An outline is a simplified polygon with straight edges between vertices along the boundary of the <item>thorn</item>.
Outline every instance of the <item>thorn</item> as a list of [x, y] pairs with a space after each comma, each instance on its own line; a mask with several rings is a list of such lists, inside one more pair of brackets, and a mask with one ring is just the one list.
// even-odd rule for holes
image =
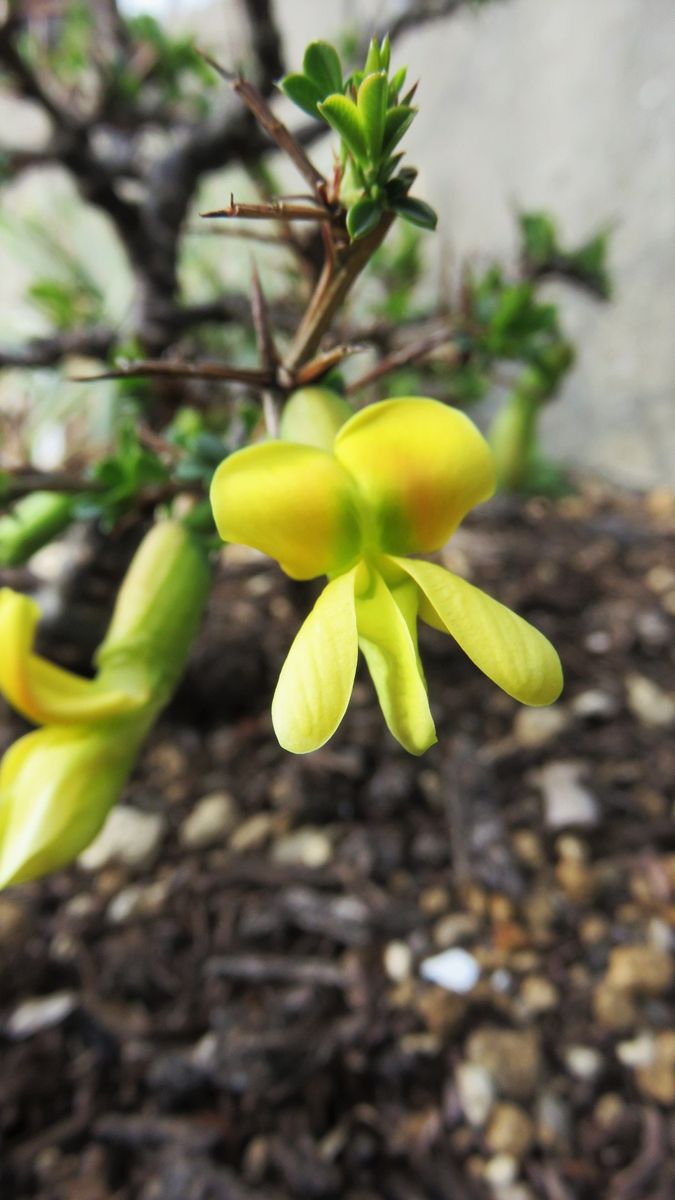
[[196, 53], [222, 78], [229, 84], [235, 83], [240, 76], [233, 72], [229, 71], [223, 67], [207, 53], [198, 47], [195, 47]]
[[278, 364], [278, 355], [271, 328], [268, 309], [255, 261], [252, 257], [251, 262], [251, 311], [262, 370], [269, 372]]

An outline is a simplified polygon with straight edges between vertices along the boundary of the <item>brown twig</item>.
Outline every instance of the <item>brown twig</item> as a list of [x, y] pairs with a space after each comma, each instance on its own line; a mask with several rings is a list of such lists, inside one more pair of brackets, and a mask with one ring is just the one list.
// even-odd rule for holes
[[104, 487], [98, 482], [67, 471], [55, 472], [46, 472], [24, 468], [14, 471], [8, 471], [3, 479], [3, 487], [0, 496], [0, 505], [14, 501], [38, 491], [68, 494], [77, 494], [89, 492], [100, 492]]
[[[271, 328], [267, 306], [257, 269], [253, 262], [251, 280], [251, 310], [261, 368], [272, 375], [276, 374], [279, 359]], [[262, 408], [268, 435], [273, 438], [278, 436], [280, 415], [276, 398], [272, 387], [262, 388]]]
[[295, 376], [295, 386], [304, 386], [317, 380], [346, 358], [364, 351], [366, 347], [359, 345], [341, 345], [318, 355], [298, 369]]
[[286, 126], [277, 118], [261, 92], [250, 82], [225, 70], [207, 54], [200, 51], [204, 59], [232, 88], [241, 99], [259, 124], [278, 146], [291, 160], [319, 200], [323, 203], [326, 193], [326, 181], [311, 161], [300, 143]]
[[105, 327], [68, 331], [49, 337], [32, 338], [24, 347], [0, 349], [0, 368], [37, 368], [53, 366], [70, 356], [78, 355], [105, 358], [116, 340], [117, 334], [113, 329]]
[[183, 378], [237, 382], [255, 387], [268, 386], [274, 382], [274, 376], [268, 371], [230, 366], [217, 362], [202, 362], [190, 363], [178, 360], [141, 360], [119, 368], [93, 375], [73, 377], [73, 382], [89, 382], [105, 380], [141, 377], [174, 378]]
[[327, 258], [324, 268], [306, 312], [297, 330], [285, 359], [284, 366], [291, 375], [315, 353], [334, 316], [342, 304], [353, 284], [385, 237], [394, 219], [394, 213], [385, 213], [377, 226], [370, 234], [335, 252], [335, 262]]
[[372, 368], [347, 387], [347, 394], [353, 394], [372, 384], [391, 372], [424, 358], [441, 347], [446, 346], [452, 350], [458, 361], [461, 356], [460, 348], [453, 344], [447, 329], [443, 329], [400, 349], [390, 353]]
[[235, 202], [232, 196], [230, 204], [227, 208], [200, 213], [202, 218], [233, 218], [257, 220], [300, 221], [316, 221], [333, 223], [337, 220], [337, 214], [324, 207], [319, 207], [313, 204], [302, 205], [289, 203], [284, 199], [266, 204], [245, 203]]

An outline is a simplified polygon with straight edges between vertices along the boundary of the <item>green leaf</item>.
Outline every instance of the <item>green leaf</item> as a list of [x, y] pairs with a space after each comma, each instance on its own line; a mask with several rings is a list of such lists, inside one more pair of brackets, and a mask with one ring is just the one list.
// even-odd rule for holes
[[296, 105], [311, 116], [320, 119], [321, 115], [317, 107], [324, 97], [322, 91], [313, 81], [303, 74], [290, 74], [281, 81], [280, 87], [284, 94]]
[[577, 250], [562, 256], [577, 275], [580, 281], [602, 298], [607, 300], [611, 295], [611, 281], [607, 266], [607, 260], [610, 230], [602, 230]]
[[392, 77], [389, 83], [389, 101], [395, 103], [397, 101], [399, 92], [405, 81], [407, 73], [407, 67], [401, 67]]
[[363, 197], [350, 208], [347, 215], [347, 229], [351, 239], [355, 240], [366, 235], [374, 230], [380, 221], [382, 214], [382, 209], [379, 203], [367, 197]]
[[397, 105], [389, 110], [386, 114], [383, 139], [383, 148], [385, 153], [389, 154], [401, 139], [411, 124], [418, 110], [407, 105]]
[[386, 191], [390, 207], [397, 201], [402, 198], [406, 197], [417, 176], [417, 170], [412, 167], [403, 167], [399, 174], [389, 181], [386, 186]]
[[365, 71], [361, 70], [354, 70], [345, 81], [345, 85], [343, 89], [343, 93], [350, 94], [350, 88], [355, 95], [365, 76]]
[[380, 49], [376, 38], [374, 35], [371, 40], [364, 68], [364, 74], [367, 75], [371, 73], [379, 71], [383, 65], [381, 61]]
[[349, 150], [360, 163], [367, 164], [368, 158], [368, 152], [365, 133], [359, 112], [355, 103], [347, 97], [340, 95], [331, 95], [323, 103], [318, 106], [320, 112], [329, 124], [340, 136]]
[[388, 90], [386, 73], [382, 71], [374, 74], [367, 75], [360, 87], [357, 96], [357, 105], [360, 117], [365, 131], [365, 135], [370, 157], [373, 162], [377, 162], [381, 152], [385, 126]]
[[386, 183], [391, 178], [404, 156], [403, 153], [397, 153], [384, 161], [380, 167], [378, 177], [381, 183]]
[[380, 67], [386, 71], [389, 70], [391, 54], [391, 45], [389, 33], [386, 33], [382, 41], [380, 48]]
[[324, 41], [314, 41], [306, 49], [303, 61], [304, 72], [317, 86], [320, 90], [323, 98], [333, 93], [342, 91], [342, 70], [339, 56], [333, 46]]
[[522, 242], [522, 250], [527, 259], [535, 266], [549, 262], [555, 255], [558, 249], [556, 228], [551, 218], [546, 213], [521, 213], [518, 218]]
[[404, 196], [390, 204], [391, 209], [404, 219], [415, 225], [428, 230], [435, 230], [438, 218], [433, 208], [425, 202], [408, 196]]

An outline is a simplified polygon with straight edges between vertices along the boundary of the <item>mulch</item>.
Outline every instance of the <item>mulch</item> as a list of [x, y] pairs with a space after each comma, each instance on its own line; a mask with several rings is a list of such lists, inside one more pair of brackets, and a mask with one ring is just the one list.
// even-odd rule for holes
[[[675, 695], [675, 500], [666, 494], [626, 495], [594, 481], [564, 501], [496, 502], [475, 514], [447, 549], [447, 563], [533, 621], [557, 644], [566, 670], [566, 691], [549, 726], [528, 717], [477, 672], [448, 637], [426, 630], [421, 644], [440, 743], [419, 760], [407, 756], [387, 735], [367, 677], [360, 672], [348, 716], [330, 745], [305, 759], [287, 756], [274, 741], [268, 710], [275, 679], [311, 593], [259, 557], [227, 555], [186, 680], [145, 750], [123, 802], [166, 817], [162, 848], [142, 873], [113, 862], [93, 872], [78, 867], [0, 896], [0, 1195], [6, 1200], [463, 1200], [669, 1200], [675, 1193], [675, 1067], [673, 929], [675, 922], [675, 722], [667, 704]], [[228, 792], [237, 815], [232, 831], [202, 849], [185, 845], [184, 821], [201, 797]], [[461, 947], [481, 973], [470, 992], [450, 990], [421, 978], [420, 965], [431, 956]], [[16, 1022], [23, 1005], [48, 996], [57, 1001], [31, 1027]], [[573, 778], [587, 798], [566, 813], [563, 781]], [[0, 730], [2, 746], [21, 728], [6, 712]], [[642, 959], [616, 953], [637, 946], [647, 950]]]

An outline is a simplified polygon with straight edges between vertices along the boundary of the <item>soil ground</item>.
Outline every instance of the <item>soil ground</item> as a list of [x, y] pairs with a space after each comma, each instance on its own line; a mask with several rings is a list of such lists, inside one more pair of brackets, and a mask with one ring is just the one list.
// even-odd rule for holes
[[[421, 641], [440, 744], [419, 760], [406, 756], [387, 735], [367, 677], [361, 674], [344, 725], [328, 747], [303, 760], [285, 755], [273, 739], [268, 708], [276, 674], [310, 595], [307, 585], [290, 585], [266, 560], [231, 554], [222, 572], [186, 682], [144, 752], [122, 809], [157, 814], [153, 835], [134, 865], [109, 859], [95, 870], [80, 867], [0, 896], [0, 1194], [4, 1200], [476, 1200], [671, 1200], [675, 1190], [675, 1052], [673, 927], [675, 915], [675, 500], [664, 493], [628, 497], [596, 484], [561, 502], [499, 503], [477, 513], [447, 548], [446, 562], [539, 625], [556, 642], [566, 669], [566, 690], [554, 713], [521, 709], [480, 675], [449, 638], [428, 630]], [[425, 960], [442, 952], [446, 986], [426, 981]], [[0, 728], [2, 746], [21, 729], [6, 713]]]

